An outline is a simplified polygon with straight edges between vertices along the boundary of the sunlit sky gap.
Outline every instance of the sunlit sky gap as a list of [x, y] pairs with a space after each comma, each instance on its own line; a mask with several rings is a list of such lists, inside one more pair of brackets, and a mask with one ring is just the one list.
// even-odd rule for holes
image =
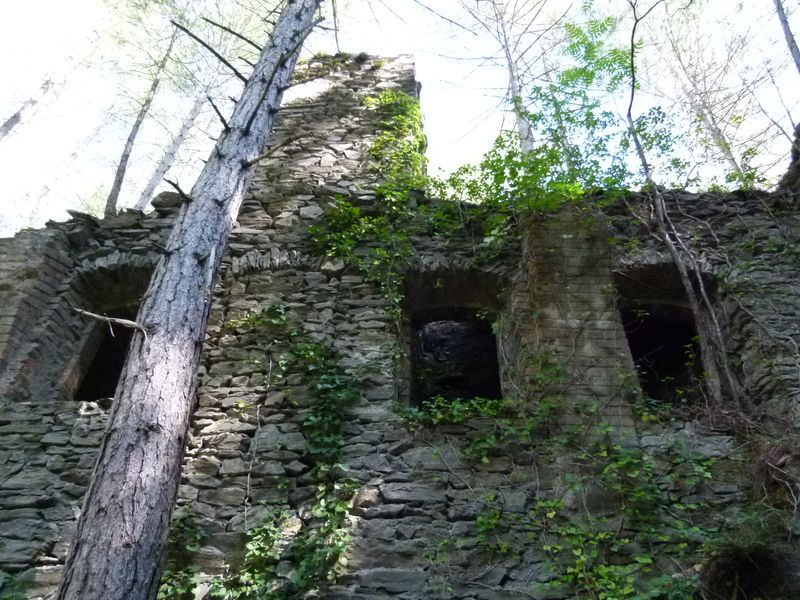
[[[24, 226], [40, 226], [48, 219], [66, 219], [65, 209], [96, 210], [105, 198], [113, 177], [113, 172], [146, 78], [133, 83], [107, 59], [123, 49], [104, 33], [120, 24], [111, 2], [98, 0], [30, 0], [6, 5], [0, 31], [0, 51], [5, 58], [0, 64], [0, 122], [15, 112], [24, 101], [35, 96], [48, 77], [54, 85], [16, 129], [0, 143], [3, 187], [0, 193], [0, 235], [9, 235]], [[502, 127], [511, 125], [507, 109], [507, 73], [495, 40], [467, 17], [456, 0], [419, 0], [460, 25], [456, 25], [425, 10], [417, 0], [340, 0], [341, 51], [389, 56], [413, 54], [422, 96], [431, 173], [448, 172], [467, 162], [478, 161]], [[709, 45], [724, 43], [727, 34], [753, 38], [746, 57], [741, 57], [742, 78], [768, 61], [779, 83], [765, 101], [788, 129], [792, 126], [787, 114], [796, 108], [800, 93], [800, 76], [789, 69], [778, 70], [789, 58], [771, 2], [744, 0], [725, 4], [730, 12], [720, 13], [720, 3], [700, 13], [698, 30], [709, 32]], [[141, 132], [121, 200], [122, 207], [134, 204], [171, 132], [176, 132], [191, 100], [171, 98], [164, 93], [152, 120]], [[637, 99], [643, 110], [656, 102], [669, 106], [676, 95], [677, 77], [661, 64], [662, 50], [653, 46], [648, 29], [642, 30], [642, 87], [653, 90], [657, 81], [659, 94]], [[198, 125], [200, 131], [186, 152], [180, 178], [188, 190], [216, 132], [212, 121]], [[307, 40], [305, 55], [337, 51], [331, 34], [320, 30]], [[624, 15], [626, 4], [623, 0], [596, 1], [596, 8]], [[788, 151], [788, 141], [778, 139], [779, 152]], [[789, 16], [796, 32], [800, 33], [796, 15]], [[552, 6], [563, 12], [565, 3], [550, 1]], [[577, 1], [570, 15], [580, 20]], [[625, 44], [625, 24], [618, 43]], [[129, 88], [127, 98], [119, 92]]]

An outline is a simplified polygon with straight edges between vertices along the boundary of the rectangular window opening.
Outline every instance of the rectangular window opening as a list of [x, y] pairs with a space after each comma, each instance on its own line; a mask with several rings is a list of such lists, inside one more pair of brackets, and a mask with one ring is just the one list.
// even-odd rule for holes
[[498, 399], [502, 397], [499, 373], [496, 338], [491, 326], [491, 321], [483, 317], [480, 311], [450, 307], [416, 315], [412, 321], [411, 358], [412, 387], [411, 404], [418, 404], [433, 397], [440, 396], [446, 399], [467, 399], [479, 397]]

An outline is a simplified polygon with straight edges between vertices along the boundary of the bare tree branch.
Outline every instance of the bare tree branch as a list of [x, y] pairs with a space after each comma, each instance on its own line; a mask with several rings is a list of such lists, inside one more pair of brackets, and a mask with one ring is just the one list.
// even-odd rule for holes
[[210, 95], [207, 98], [217, 116], [223, 124], [223, 129], [225, 133], [229, 132], [230, 130], [227, 120], [224, 117], [221, 112], [216, 105]]
[[177, 28], [184, 32], [200, 44], [210, 52], [221, 62], [233, 72], [242, 82], [247, 83], [247, 78], [240, 72], [218, 52], [206, 42], [190, 31], [190, 30], [173, 20], [169, 21]]
[[205, 17], [200, 17], [205, 21], [212, 25], [217, 27], [231, 34], [254, 47], [259, 53], [263, 50], [259, 45], [238, 32]]
[[184, 192], [182, 188], [180, 187], [178, 183], [168, 179], [164, 179], [165, 182], [175, 189], [182, 198], [187, 202], [191, 202], [192, 198]]
[[145, 327], [139, 323], [131, 320], [119, 318], [109, 317], [83, 310], [75, 307], [71, 307], [73, 311], [85, 316], [112, 324], [120, 325], [124, 327], [141, 331], [147, 340], [147, 331]]
[[420, 0], [413, 0], [415, 3], [424, 9], [432, 13], [439, 18], [455, 26], [464, 30], [473, 35], [477, 35], [477, 33], [468, 28], [461, 24], [445, 16], [435, 10], [431, 8]]
[[248, 161], [243, 164], [244, 167], [250, 167], [267, 158], [276, 151], [281, 148], [289, 144], [297, 139], [297, 137], [293, 136], [279, 143], [269, 147], [264, 153]]

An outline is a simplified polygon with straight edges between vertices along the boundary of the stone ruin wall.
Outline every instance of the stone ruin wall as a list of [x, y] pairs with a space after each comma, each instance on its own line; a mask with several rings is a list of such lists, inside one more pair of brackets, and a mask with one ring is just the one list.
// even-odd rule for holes
[[[480, 423], [470, 422], [413, 433], [405, 426], [396, 409], [410, 401], [407, 353], [412, 314], [439, 306], [486, 310], [497, 316], [502, 392], [530, 401], [542, 351], [564, 357], [568, 374], [555, 429], [582, 425], [581, 407], [590, 402], [615, 439], [665, 454], [676, 445], [727, 464], [697, 495], [718, 508], [746, 501], [752, 468], [732, 432], [703, 428], [692, 420], [647, 424], [634, 419], [631, 408], [639, 390], [620, 381], [621, 373], [636, 377], [618, 309], [618, 290], [635, 281], [626, 293], [643, 298], [654, 285], [668, 288], [670, 262], [639, 223], [620, 211], [607, 223], [569, 214], [523, 223], [521, 238], [490, 264], [475, 259], [473, 235], [415, 237], [413, 264], [405, 293], [405, 326], [398, 331], [381, 289], [338, 261], [321, 257], [310, 248], [307, 226], [318, 223], [335, 198], [344, 197], [367, 212], [375, 208], [378, 177], [369, 167], [368, 147], [377, 127], [376, 116], [363, 107], [363, 98], [386, 88], [417, 92], [411, 63], [404, 57], [385, 63], [371, 59], [337, 65], [319, 96], [283, 107], [273, 140], [281, 146], [258, 171], [231, 236], [216, 291], [199, 377], [198, 402], [190, 433], [177, 506], [194, 513], [207, 538], [193, 560], [207, 579], [241, 559], [247, 529], [278, 509], [294, 515], [295, 527], [303, 527], [315, 490], [302, 423], [314, 398], [304, 373], [278, 370], [289, 348], [268, 344], [241, 320], [271, 306], [286, 306], [289, 324], [336, 349], [342, 367], [359, 381], [360, 399], [346, 423], [343, 461], [358, 486], [349, 518], [352, 537], [345, 572], [321, 597], [367, 599], [450, 597], [470, 599], [567, 598], [566, 591], [541, 586], [553, 577], [546, 554], [523, 529], [509, 526], [501, 541], [524, 549], [508, 557], [490, 553], [481, 544], [476, 520], [488, 507], [519, 514], [564, 489], [566, 464], [539, 461], [535, 449], [509, 446], [507, 453], [475, 465], [464, 460], [463, 448]], [[73, 399], [104, 328], [70, 310], [71, 306], [108, 314], [130, 309], [144, 288], [180, 202], [168, 193], [155, 201], [155, 214], [126, 213], [100, 222], [84, 215], [0, 242], [0, 570], [26, 583], [29, 597], [53, 598], [105, 422], [105, 405]], [[800, 295], [795, 294], [797, 219], [766, 197], [677, 195], [670, 201], [674, 219], [700, 251], [702, 270], [722, 281], [715, 289], [715, 306], [724, 323], [730, 353], [739, 356], [742, 388], [769, 416], [777, 431], [792, 432], [798, 424]], [[602, 513], [610, 499], [596, 496], [592, 509]]]

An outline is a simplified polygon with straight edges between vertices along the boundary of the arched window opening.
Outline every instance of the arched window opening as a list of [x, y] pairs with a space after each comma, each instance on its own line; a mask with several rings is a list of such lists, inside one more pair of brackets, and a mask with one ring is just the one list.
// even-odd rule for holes
[[[75, 400], [97, 402], [102, 405], [109, 403], [108, 399], [113, 398], [120, 378], [134, 330], [117, 325], [103, 324], [99, 324], [100, 330], [95, 335], [96, 350], [84, 373], [81, 381], [74, 395]], [[133, 312], [119, 317], [132, 320], [137, 316]]]
[[[698, 339], [698, 329], [684, 289], [676, 269], [673, 264], [644, 265], [615, 275], [615, 283], [620, 294], [619, 311], [633, 361], [637, 369], [640, 385], [646, 397], [677, 406], [695, 403], [702, 395], [703, 370]], [[713, 280], [703, 278], [707, 293], [713, 297]]]

